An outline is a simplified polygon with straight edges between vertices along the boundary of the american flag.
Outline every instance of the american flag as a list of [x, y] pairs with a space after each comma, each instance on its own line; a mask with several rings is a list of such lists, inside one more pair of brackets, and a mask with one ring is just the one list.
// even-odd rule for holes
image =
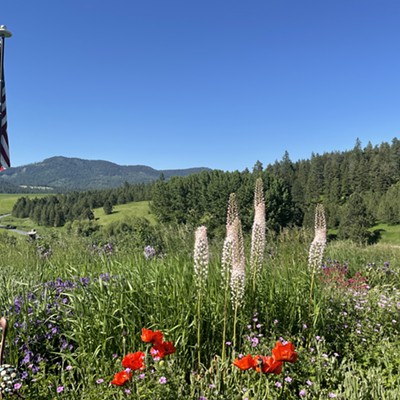
[[[4, 168], [9, 168], [10, 166], [9, 146], [7, 130], [7, 125], [6, 102], [5, 84], [4, 77], [4, 68], [1, 68], [2, 72], [1, 83], [1, 122], [0, 145], [0, 171], [4, 170]], [[0, 52], [1, 50], [1, 46], [2, 42], [0, 42]]]

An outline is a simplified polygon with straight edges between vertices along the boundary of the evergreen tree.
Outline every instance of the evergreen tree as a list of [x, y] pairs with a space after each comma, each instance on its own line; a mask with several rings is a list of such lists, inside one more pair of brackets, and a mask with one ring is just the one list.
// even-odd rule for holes
[[365, 244], [371, 239], [371, 232], [367, 229], [372, 226], [374, 222], [371, 215], [368, 213], [366, 205], [362, 195], [358, 193], [355, 193], [350, 196], [348, 203], [344, 207], [341, 222], [340, 221], [338, 236], [342, 239], [349, 239], [355, 242]]
[[108, 200], [104, 203], [103, 207], [104, 213], [107, 215], [111, 214], [113, 210], [113, 205], [110, 200]]

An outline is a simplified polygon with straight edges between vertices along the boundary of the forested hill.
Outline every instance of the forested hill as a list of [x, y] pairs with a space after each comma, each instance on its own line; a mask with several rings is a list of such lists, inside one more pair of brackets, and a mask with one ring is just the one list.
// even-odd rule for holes
[[172, 176], [184, 176], [199, 172], [207, 168], [195, 168], [172, 170], [156, 170], [148, 166], [138, 165], [122, 166], [111, 162], [99, 160], [85, 160], [77, 158], [70, 158], [58, 156], [46, 159], [41, 162], [4, 170], [0, 175], [0, 188], [3, 181], [16, 186], [47, 188], [51, 188], [58, 191], [62, 191], [78, 189], [100, 189], [117, 187], [123, 185], [125, 181], [132, 184], [141, 183], [147, 183], [155, 180], [159, 178], [161, 174], [167, 179]]
[[393, 224], [400, 224], [400, 141], [395, 138], [391, 144], [385, 142], [376, 147], [369, 143], [364, 149], [358, 140], [352, 150], [343, 152], [336, 151], [322, 154], [312, 154], [310, 159], [292, 162], [287, 152], [281, 160], [264, 168], [261, 162], [257, 162], [252, 171], [234, 172], [210, 171], [184, 178], [174, 178], [168, 181], [158, 181], [154, 186], [152, 197], [152, 210], [160, 221], [198, 224], [203, 223], [212, 228], [223, 227], [229, 193], [236, 192], [240, 206], [244, 229], [250, 229], [252, 220], [252, 203], [255, 180], [259, 176], [263, 177], [265, 191], [267, 212], [267, 228], [279, 231], [283, 227], [293, 225], [313, 225], [315, 205], [321, 202], [325, 206], [328, 228], [339, 228], [339, 236], [343, 238], [354, 238], [364, 242], [370, 240], [368, 228], [378, 221]]
[[396, 224], [400, 223], [400, 140], [394, 138], [391, 143], [384, 142], [374, 147], [370, 142], [364, 148], [358, 139], [352, 150], [343, 152], [332, 152], [321, 154], [312, 154], [311, 159], [292, 162], [286, 152], [281, 161], [267, 167], [269, 172], [283, 179], [289, 188], [293, 201], [306, 213], [309, 206], [322, 201], [328, 214], [328, 225], [332, 227], [338, 227], [349, 200], [360, 195], [362, 199], [360, 206], [365, 206], [370, 218], [384, 222]]

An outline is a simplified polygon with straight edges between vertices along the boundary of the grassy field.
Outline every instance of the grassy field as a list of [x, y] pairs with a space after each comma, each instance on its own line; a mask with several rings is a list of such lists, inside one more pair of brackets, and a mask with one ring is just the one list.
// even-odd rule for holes
[[[98, 218], [99, 225], [106, 225], [112, 222], [126, 219], [130, 217], [143, 217], [149, 220], [152, 224], [156, 223], [154, 215], [150, 213], [148, 201], [143, 201], [141, 202], [131, 202], [126, 204], [113, 206], [113, 214], [105, 215], [103, 208], [97, 208], [93, 210], [96, 218]], [[400, 245], [400, 225], [378, 224], [371, 228], [371, 231], [379, 231], [379, 237], [378, 242], [382, 244]], [[24, 230], [39, 229], [42, 231], [46, 231], [49, 229], [44, 227], [38, 227], [34, 222], [29, 219], [18, 219], [11, 217], [7, 217], [2, 220], [3, 225], [9, 224], [17, 226], [17, 228]], [[14, 204], [21, 195], [19, 194], [0, 194], [0, 215], [10, 213], [12, 210]], [[35, 195], [30, 193], [29, 197], [42, 196], [46, 196], [42, 194]], [[336, 234], [338, 232], [330, 229], [330, 233]]]
[[[131, 202], [126, 204], [114, 206], [112, 214], [106, 215], [104, 212], [103, 208], [97, 208], [93, 210], [96, 219], [99, 224], [103, 226], [116, 221], [123, 220], [132, 217], [143, 217], [149, 220], [151, 224], [156, 224], [154, 216], [150, 213], [148, 201], [143, 201], [141, 202]], [[1, 225], [5, 225], [9, 224], [15, 226], [19, 229], [28, 231], [34, 228], [42, 233], [46, 233], [52, 230], [61, 230], [64, 228], [52, 228], [40, 226], [28, 218], [22, 219], [9, 216], [1, 219]], [[0, 194], [0, 215], [10, 214], [15, 203], [22, 195], [20, 194]], [[39, 195], [32, 194], [23, 196], [27, 197], [41, 197], [46, 195], [40, 194]]]
[[11, 213], [13, 207], [16, 201], [21, 197], [41, 197], [48, 196], [45, 194], [23, 194], [25, 195], [19, 194], [2, 194], [1, 192], [0, 197], [0, 215], [5, 214]]
[[[315, 275], [306, 267], [310, 236], [301, 231], [291, 231], [267, 243], [269, 253], [255, 287], [249, 275], [240, 307], [231, 307], [235, 303], [221, 277], [221, 250], [212, 245], [208, 274], [199, 287], [193, 266], [190, 232], [175, 230], [169, 233], [182, 251], [178, 254], [170, 249], [161, 257], [146, 259], [141, 251], [131, 250], [95, 254], [88, 249], [88, 238], [76, 236], [50, 235], [37, 244], [20, 237], [13, 239], [4, 232], [0, 244], [1, 313], [7, 316], [10, 324], [5, 362], [18, 365], [23, 380], [19, 391], [25, 398], [47, 400], [141, 399], [146, 400], [226, 400], [239, 399], [266, 400], [285, 399], [398, 400], [400, 396], [399, 357], [400, 352], [398, 306], [400, 299], [399, 259], [400, 249], [385, 244], [361, 248], [349, 243], [336, 241], [327, 247], [324, 260], [339, 260], [336, 264], [326, 261], [327, 272]], [[243, 371], [232, 363], [242, 355], [269, 356], [276, 342], [294, 344], [298, 359], [294, 363], [285, 362], [281, 373], [258, 373], [252, 368]], [[150, 355], [152, 344], [141, 340], [142, 328], [163, 331], [165, 341], [172, 342], [176, 351], [159, 359]], [[130, 379], [121, 386], [110, 384], [116, 373], [124, 370], [123, 359], [129, 353], [131, 358], [141, 350], [145, 356], [143, 369], [134, 370]], [[349, 271], [342, 268], [345, 260]]]
[[98, 218], [99, 225], [105, 225], [109, 223], [117, 221], [126, 219], [132, 217], [143, 217], [147, 219], [152, 223], [155, 224], [155, 220], [154, 216], [150, 213], [148, 201], [143, 201], [139, 202], [132, 202], [125, 204], [121, 205], [117, 205], [113, 207], [113, 212], [108, 215], [105, 214], [103, 208], [97, 208], [93, 210], [95, 217]]
[[[318, 264], [311, 268], [308, 259], [312, 233], [304, 229], [284, 229], [280, 235], [267, 236], [259, 271], [252, 264], [252, 244], [249, 236], [242, 241], [240, 273], [244, 280], [238, 280], [237, 258], [223, 256], [221, 238], [193, 247], [195, 234], [192, 227], [140, 224], [114, 231], [111, 242], [99, 240], [98, 231], [87, 229], [90, 224], [86, 221], [74, 229], [39, 229], [40, 238], [35, 241], [0, 230], [0, 314], [7, 317], [9, 324], [4, 363], [18, 366], [20, 381], [11, 381], [10, 391], [17, 391], [25, 398], [35, 400], [95, 400], [100, 399], [183, 400], [325, 400], [333, 398], [344, 400], [396, 400], [400, 399], [399, 353], [400, 317], [400, 248], [396, 243], [397, 228], [381, 225], [377, 228], [389, 234], [387, 242], [364, 247], [338, 240], [330, 242]], [[102, 208], [94, 211], [100, 225], [105, 225], [134, 216], [150, 217], [147, 201], [116, 206], [112, 215], [104, 215]], [[4, 196], [4, 211], [11, 205], [12, 197]], [[153, 337], [142, 328], [160, 331]], [[163, 244], [157, 252], [155, 240]], [[225, 242], [224, 250], [228, 249], [232, 242]], [[29, 219], [20, 223], [28, 227]]]
[[376, 224], [371, 230], [374, 232], [378, 231], [380, 236], [379, 243], [385, 243], [395, 245], [400, 245], [400, 225]]

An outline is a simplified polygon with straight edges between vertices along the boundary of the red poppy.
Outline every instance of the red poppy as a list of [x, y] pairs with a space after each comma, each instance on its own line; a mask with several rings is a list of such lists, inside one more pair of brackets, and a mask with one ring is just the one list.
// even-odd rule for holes
[[119, 372], [114, 375], [114, 379], [111, 382], [111, 384], [119, 386], [123, 386], [126, 382], [130, 380], [132, 376], [132, 372], [122, 371], [120, 372]]
[[155, 358], [157, 357], [162, 358], [167, 355], [168, 355], [172, 354], [176, 352], [176, 348], [174, 346], [172, 341], [170, 342], [162, 342], [153, 346], [150, 350], [151, 355]]
[[127, 354], [122, 360], [122, 365], [126, 368], [128, 368], [132, 370], [141, 370], [145, 368], [144, 361], [145, 355], [144, 353], [139, 351], [139, 352]]
[[151, 344], [156, 345], [162, 343], [163, 337], [163, 333], [160, 331], [153, 331], [149, 329], [143, 328], [142, 329], [141, 341], [148, 343], [153, 343]]
[[257, 361], [254, 359], [252, 357], [249, 353], [248, 355], [240, 359], [235, 359], [233, 363], [236, 366], [242, 370], [247, 370], [251, 368], [253, 368], [257, 365]]
[[279, 374], [282, 372], [283, 362], [278, 361], [272, 356], [257, 356], [255, 357], [256, 365], [255, 370], [258, 372], [275, 374]]
[[298, 354], [294, 351], [295, 349], [294, 345], [290, 342], [283, 344], [282, 343], [278, 341], [275, 346], [272, 350], [273, 355], [276, 361], [284, 361], [292, 363], [296, 362], [298, 357]]

